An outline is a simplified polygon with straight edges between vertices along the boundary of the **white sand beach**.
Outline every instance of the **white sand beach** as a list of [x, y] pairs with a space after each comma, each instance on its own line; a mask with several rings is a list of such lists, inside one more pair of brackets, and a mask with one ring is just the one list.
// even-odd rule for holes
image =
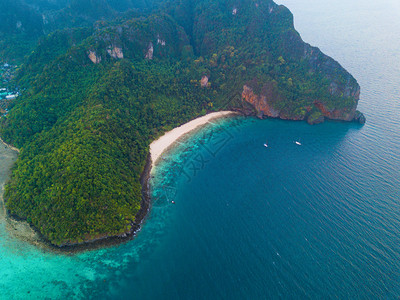
[[206, 115], [195, 119], [172, 130], [166, 133], [158, 139], [151, 143], [150, 148], [150, 152], [152, 163], [152, 168], [154, 167], [157, 161], [161, 156], [164, 151], [168, 149], [171, 145], [181, 137], [197, 128], [206, 124], [210, 121], [219, 118], [224, 117], [238, 113], [231, 111], [221, 111], [212, 113]]

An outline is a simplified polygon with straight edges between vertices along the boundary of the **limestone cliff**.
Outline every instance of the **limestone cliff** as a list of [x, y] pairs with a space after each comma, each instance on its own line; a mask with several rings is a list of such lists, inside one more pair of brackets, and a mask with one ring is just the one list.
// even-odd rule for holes
[[145, 58], [151, 60], [153, 59], [154, 49], [153, 45], [150, 41], [147, 52], [145, 56]]
[[[244, 101], [251, 104], [256, 111], [257, 116], [261, 117], [269, 117], [294, 120], [306, 120], [311, 124], [321, 123], [326, 119], [349, 121], [355, 121], [361, 123], [365, 123], [365, 119], [364, 115], [356, 110], [360, 96], [360, 86], [351, 74], [346, 71], [338, 62], [323, 53], [317, 48], [311, 46], [303, 41], [300, 36], [296, 31], [290, 31], [281, 37], [284, 51], [282, 53], [287, 60], [305, 61], [310, 76], [319, 76], [326, 85], [326, 87], [322, 92], [322, 97], [310, 97], [304, 96], [304, 99], [286, 99], [280, 89], [275, 85], [270, 82], [258, 82], [254, 80], [243, 86], [242, 97]], [[282, 66], [286, 65], [282, 55], [279, 59]], [[255, 87], [260, 87], [258, 95], [253, 91]], [[293, 84], [291, 79], [288, 79], [291, 85]]]
[[111, 48], [107, 49], [107, 53], [112, 57], [118, 59], [116, 58], [120, 59], [124, 58], [124, 57], [123, 53], [122, 48], [114, 46], [115, 47], [109, 47]]
[[[269, 117], [294, 120], [306, 120], [310, 123], [315, 124], [327, 119], [350, 121], [355, 119], [365, 121], [364, 116], [355, 113], [360, 96], [360, 87], [355, 78], [336, 61], [323, 53], [317, 48], [305, 43], [294, 27], [293, 16], [289, 9], [270, 0], [262, 1], [236, 1], [224, 0], [225, 6], [221, 6], [214, 2], [207, 2], [210, 11], [220, 11], [221, 18], [217, 18], [207, 10], [194, 10], [194, 27], [186, 26], [188, 32], [193, 32], [194, 51], [201, 57], [195, 62], [200, 66], [212, 71], [208, 77], [214, 86], [224, 86], [235, 84], [236, 91], [242, 93], [243, 100], [253, 106], [256, 114], [260, 117]], [[202, 61], [202, 57], [209, 58], [207, 66]], [[224, 35], [230, 36], [225, 40]]]
[[246, 85], [244, 85], [242, 95], [243, 100], [253, 105], [257, 112], [257, 116], [261, 118], [264, 116], [276, 118], [279, 117], [280, 113], [279, 111], [273, 108], [273, 104], [272, 103], [274, 99], [272, 94], [268, 95], [270, 96], [264, 95], [257, 95], [254, 93], [252, 88]]
[[98, 56], [95, 51], [89, 51], [89, 52], [88, 56], [91, 61], [95, 64], [97, 64], [101, 62], [101, 56]]
[[306, 119], [309, 124], [315, 124], [322, 123], [325, 119], [349, 121], [355, 121], [364, 124], [366, 120], [363, 114], [356, 110], [357, 102], [352, 107], [336, 108], [330, 108], [322, 102], [318, 100], [316, 100], [310, 105], [305, 106], [296, 112], [290, 112], [284, 109], [281, 110], [277, 107], [280, 100], [279, 98], [279, 94], [274, 92], [273, 89], [264, 89], [264, 93], [257, 95], [250, 86], [244, 85], [242, 93], [242, 100], [247, 103], [251, 104], [254, 107], [256, 115], [260, 118], [269, 117], [290, 120], [304, 120]]

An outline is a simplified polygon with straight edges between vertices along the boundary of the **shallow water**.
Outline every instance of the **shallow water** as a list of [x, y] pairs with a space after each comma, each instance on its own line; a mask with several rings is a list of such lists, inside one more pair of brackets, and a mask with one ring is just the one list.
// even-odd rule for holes
[[[181, 142], [157, 168], [152, 182], [154, 203], [150, 214], [142, 230], [134, 241], [115, 247], [73, 255], [56, 254], [12, 237], [5, 223], [0, 223], [0, 299], [53, 298], [206, 299], [210, 298], [257, 299], [286, 297], [339, 298], [400, 298], [400, 58], [400, 8], [397, 0], [387, 0], [371, 3], [359, 0], [280, 0], [294, 12], [296, 27], [306, 41], [317, 46], [336, 59], [357, 78], [363, 90], [359, 107], [367, 117], [366, 125], [330, 122], [315, 126], [297, 122], [238, 118], [213, 125]], [[0, 183], [16, 155], [0, 147]], [[293, 142], [299, 138], [303, 146], [296, 146]], [[267, 139], [270, 148], [262, 147]]]
[[5, 212], [3, 202], [3, 195], [4, 185], [10, 174], [10, 169], [17, 156], [15, 152], [8, 149], [9, 148], [0, 143], [0, 223], [3, 224], [5, 219]]

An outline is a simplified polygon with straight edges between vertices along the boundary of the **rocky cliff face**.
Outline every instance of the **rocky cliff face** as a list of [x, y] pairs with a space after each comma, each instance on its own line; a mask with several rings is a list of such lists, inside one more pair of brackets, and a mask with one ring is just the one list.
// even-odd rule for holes
[[101, 57], [97, 55], [95, 51], [90, 51], [89, 49], [88, 58], [95, 64], [97, 64], [101, 62]]
[[269, 117], [278, 118], [280, 115], [280, 111], [277, 110], [273, 108], [273, 104], [272, 103], [273, 99], [269, 96], [268, 99], [266, 95], [256, 95], [251, 87], [244, 85], [242, 95], [243, 100], [252, 105], [255, 109], [258, 117], [263, 118], [264, 116]]
[[340, 109], [334, 108], [329, 108], [321, 102], [317, 100], [314, 103], [314, 105], [322, 114], [325, 118], [336, 120], [351, 121], [353, 120], [356, 112], [356, 106], [354, 106], [350, 108], [344, 108]]
[[112, 57], [116, 59], [123, 59], [124, 57], [123, 53], [122, 48], [114, 46], [115, 47], [109, 47], [111, 48], [107, 49], [107, 53]]
[[[287, 19], [293, 29], [283, 33], [280, 38], [280, 44], [282, 48], [281, 65], [285, 66], [285, 60], [290, 61], [299, 61], [304, 62], [310, 76], [319, 76], [321, 81], [325, 82], [325, 86], [321, 93], [322, 97], [312, 96], [307, 96], [301, 101], [295, 101], [298, 99], [287, 99], [273, 88], [271, 84], [259, 83], [254, 86], [250, 83], [243, 86], [242, 98], [246, 102], [251, 104], [259, 117], [270, 117], [295, 120], [306, 120], [311, 124], [321, 123], [326, 119], [361, 122], [359, 123], [365, 123], [365, 118], [361, 113], [356, 110], [360, 96], [360, 87], [354, 77], [349, 73], [336, 61], [323, 53], [317, 48], [305, 43], [294, 29], [292, 15], [287, 9], [280, 7], [287, 16]], [[261, 91], [256, 95], [253, 90], [257, 87], [262, 86]], [[285, 105], [278, 105], [283, 101]]]
[[309, 64], [311, 72], [322, 72], [326, 78], [330, 81], [329, 93], [333, 96], [344, 98], [352, 98], [358, 102], [360, 95], [360, 87], [357, 82], [352, 75], [347, 72], [339, 63], [330, 57], [322, 53], [319, 49], [301, 41], [301, 39], [295, 43], [303, 43], [304, 52], [300, 59], [306, 60]]
[[134, 18], [126, 21], [118, 25], [110, 25], [107, 23], [97, 22], [94, 27], [94, 32], [86, 46], [88, 50], [95, 52], [98, 59], [92, 60], [94, 62], [99, 62], [99, 57], [103, 62], [111, 59], [146, 59], [150, 60], [157, 59], [180, 58], [183, 48], [189, 46], [189, 39], [183, 28], [178, 25], [171, 17], [164, 15], [158, 16], [151, 16], [147, 18]]
[[[311, 105], [304, 106], [301, 110], [298, 109], [294, 112], [290, 112], [286, 110], [277, 108], [277, 104], [279, 101], [279, 95], [275, 93], [270, 89], [264, 89], [264, 93], [257, 95], [250, 86], [244, 84], [242, 94], [242, 100], [245, 102], [250, 104], [254, 107], [257, 117], [262, 118], [266, 117], [277, 118], [288, 120], [304, 120], [306, 119], [309, 124], [315, 124], [322, 123], [326, 117], [326, 119], [347, 121], [354, 121], [364, 125], [366, 120], [364, 115], [356, 110], [357, 102], [351, 107], [337, 108], [330, 108], [322, 102], [316, 99]], [[352, 87], [348, 89], [353, 89], [356, 91], [353, 97], [358, 97], [359, 93], [359, 89]]]
[[[350, 74], [336, 61], [323, 53], [319, 49], [304, 42], [294, 27], [293, 16], [285, 6], [277, 4], [270, 0], [260, 1], [241, 0], [243, 1], [224, 0], [213, 2], [198, 0], [209, 7], [210, 11], [220, 11], [218, 18], [207, 10], [198, 9], [193, 12], [193, 26], [184, 25], [187, 31], [192, 33], [192, 38], [195, 54], [204, 57], [217, 57], [210, 62], [209, 70], [220, 64], [224, 69], [221, 73], [226, 75], [229, 65], [225, 61], [227, 57], [234, 59], [240, 57], [236, 62], [238, 66], [234, 72], [239, 75], [231, 81], [237, 83], [244, 101], [252, 105], [258, 117], [269, 117], [294, 120], [306, 120], [310, 123], [318, 123], [326, 119], [350, 121], [357, 118], [356, 110], [360, 95], [360, 87], [354, 77]], [[228, 56], [224, 51], [231, 41], [235, 41]], [[209, 78], [214, 84], [219, 81], [214, 71]], [[228, 40], [216, 33], [216, 29], [229, 35]], [[189, 22], [181, 21], [182, 25]], [[186, 18], [191, 13], [185, 13]]]

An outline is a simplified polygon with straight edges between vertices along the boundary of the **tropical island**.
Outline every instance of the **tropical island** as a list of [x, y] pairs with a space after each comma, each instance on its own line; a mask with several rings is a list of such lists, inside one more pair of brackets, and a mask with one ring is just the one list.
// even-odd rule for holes
[[[311, 124], [321, 123], [326, 119], [365, 122], [364, 116], [356, 110], [360, 94], [359, 84], [339, 63], [303, 41], [294, 28], [292, 15], [287, 8], [270, 0], [212, 1], [208, 0], [154, 1], [146, 5], [139, 1], [122, 1], [100, 0], [55, 1], [58, 6], [32, 7], [29, 1], [11, 1], [14, 10], [2, 25], [12, 27], [15, 33], [0, 27], [1, 53], [6, 57], [19, 52], [21, 65], [13, 80], [22, 92], [14, 102], [8, 114], [0, 119], [0, 135], [5, 142], [21, 150], [5, 192], [6, 207], [10, 216], [28, 221], [53, 246], [64, 247], [117, 237], [123, 238], [133, 234], [146, 214], [148, 207], [146, 175], [151, 167], [150, 144], [165, 133], [197, 117], [224, 110], [235, 111], [246, 115], [306, 121]], [[12, 51], [20, 38], [25, 40], [24, 48]], [[26, 19], [32, 32], [24, 29], [25, 20], [14, 19], [16, 15]], [[6, 37], [4, 31], [13, 33]]]

